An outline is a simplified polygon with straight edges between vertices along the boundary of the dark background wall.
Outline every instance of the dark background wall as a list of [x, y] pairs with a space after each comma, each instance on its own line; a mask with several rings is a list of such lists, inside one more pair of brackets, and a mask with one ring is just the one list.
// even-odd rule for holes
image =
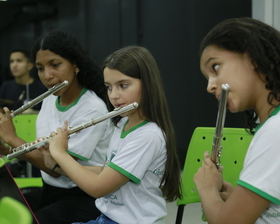
[[[83, 46], [97, 63], [101, 65], [106, 56], [123, 46], [132, 45], [140, 45], [149, 49], [155, 57], [161, 72], [166, 94], [170, 108], [171, 114], [177, 137], [177, 147], [182, 165], [193, 130], [199, 126], [215, 126], [218, 106], [216, 99], [205, 91], [207, 83], [199, 69], [199, 58], [198, 51], [201, 40], [212, 27], [224, 19], [236, 17], [251, 17], [251, 0], [123, 0], [10, 0], [6, 2], [0, 2], [0, 47], [1, 81], [11, 78], [9, 70], [9, 51], [16, 47], [25, 47], [31, 49], [35, 39], [46, 32], [56, 28], [62, 29], [74, 34], [80, 41]], [[233, 114], [227, 113], [225, 127], [243, 127], [244, 119], [242, 114]]]

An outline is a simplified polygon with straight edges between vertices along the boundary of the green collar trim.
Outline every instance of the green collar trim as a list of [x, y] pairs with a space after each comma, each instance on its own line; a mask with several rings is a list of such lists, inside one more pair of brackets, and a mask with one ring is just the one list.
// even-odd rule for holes
[[129, 131], [124, 131], [125, 128], [129, 120], [128, 119], [123, 127], [122, 132], [120, 137], [123, 138], [124, 138], [130, 133], [140, 127], [148, 123], [150, 121], [144, 121], [128, 130]]
[[60, 96], [58, 96], [55, 103], [56, 105], [56, 107], [59, 111], [64, 112], [68, 110], [72, 107], [76, 105], [81, 97], [83, 96], [81, 95], [84, 95], [88, 89], [84, 88], [83, 88], [79, 96], [71, 105], [67, 106], [62, 106], [59, 104], [60, 98]]
[[280, 105], [278, 105], [272, 112], [266, 120], [262, 123], [256, 126], [255, 131], [255, 133], [259, 130], [266, 121], [271, 117], [277, 114], [280, 110]]

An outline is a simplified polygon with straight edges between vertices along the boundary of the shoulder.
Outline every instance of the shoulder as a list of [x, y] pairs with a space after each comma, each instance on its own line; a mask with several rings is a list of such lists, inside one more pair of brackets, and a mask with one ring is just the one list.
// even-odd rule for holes
[[[265, 158], [272, 157], [277, 158], [276, 154], [277, 155], [280, 155], [279, 152], [280, 139], [279, 137], [280, 117], [280, 113], [278, 113], [267, 120], [263, 125], [255, 134], [250, 144], [249, 149], [248, 149], [246, 158], [252, 161], [253, 162], [258, 158]], [[253, 159], [250, 158], [255, 158]]]
[[270, 118], [269, 118], [267, 122], [270, 127], [274, 129], [275, 128], [279, 129], [280, 119], [280, 110], [278, 113]]
[[159, 137], [163, 137], [163, 133], [162, 130], [156, 123], [152, 122], [148, 121], [150, 122], [147, 122], [147, 124], [143, 125], [143, 128], [139, 130], [142, 132], [146, 132], [144, 133], [158, 135]]
[[[3, 82], [1, 86], [1, 92], [5, 92], [5, 94], [12, 94], [10, 93], [15, 94], [15, 92], [22, 91], [25, 87], [26, 86], [19, 85], [19, 84], [14, 81], [16, 80], [10, 80]], [[11, 90], [13, 90], [13, 93], [12, 92]]]
[[257, 132], [255, 135], [255, 137], [259, 137], [274, 136], [280, 140], [280, 138], [277, 137], [279, 132], [280, 122], [280, 112], [277, 113], [277, 114], [269, 118]]
[[132, 132], [127, 135], [128, 139], [139, 139], [140, 141], [144, 139], [145, 139], [145, 142], [151, 141], [152, 142], [165, 142], [164, 135], [161, 129], [156, 123], [150, 121], [145, 124], [132, 131]]
[[108, 112], [108, 111], [107, 107], [105, 103], [102, 99], [98, 97], [94, 91], [90, 90], [87, 89], [85, 93], [83, 94], [79, 100], [78, 105], [87, 108], [93, 111], [94, 112], [99, 112], [103, 114]]
[[20, 86], [15, 82], [14, 78], [13, 80], [9, 80], [5, 81], [2, 83], [2, 87], [3, 87], [6, 86], [4, 87], [15, 86]]
[[152, 122], [149, 122], [144, 125], [134, 130], [127, 134], [125, 136], [123, 132], [122, 131], [121, 138], [122, 139], [123, 139], [121, 144], [122, 146], [120, 150], [124, 155], [139, 155], [142, 157], [146, 157], [148, 154], [150, 158], [155, 158], [161, 155], [165, 155], [166, 151], [166, 142], [163, 134], [161, 129], [158, 126], [158, 125]]

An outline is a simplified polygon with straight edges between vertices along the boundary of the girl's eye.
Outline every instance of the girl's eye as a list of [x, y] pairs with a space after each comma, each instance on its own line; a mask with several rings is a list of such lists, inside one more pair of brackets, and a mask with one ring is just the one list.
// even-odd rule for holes
[[52, 67], [58, 67], [59, 65], [59, 63], [55, 64], [52, 64]]
[[44, 69], [41, 67], [37, 67], [38, 72], [39, 71], [42, 71]]
[[121, 84], [121, 86], [120, 84], [121, 88], [127, 88], [128, 86], [128, 84]]
[[215, 64], [214, 66], [213, 64], [213, 70], [216, 71], [218, 70], [216, 69], [218, 69], [220, 65]]
[[111, 88], [110, 86], [106, 86], [105, 84], [105, 87], [108, 91], [112, 89]]

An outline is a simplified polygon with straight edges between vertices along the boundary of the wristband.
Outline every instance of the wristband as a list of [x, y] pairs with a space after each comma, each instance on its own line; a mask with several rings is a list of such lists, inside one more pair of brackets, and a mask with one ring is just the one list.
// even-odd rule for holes
[[51, 172], [55, 172], [53, 171], [57, 168], [60, 168], [59, 164], [57, 164], [52, 168]]

